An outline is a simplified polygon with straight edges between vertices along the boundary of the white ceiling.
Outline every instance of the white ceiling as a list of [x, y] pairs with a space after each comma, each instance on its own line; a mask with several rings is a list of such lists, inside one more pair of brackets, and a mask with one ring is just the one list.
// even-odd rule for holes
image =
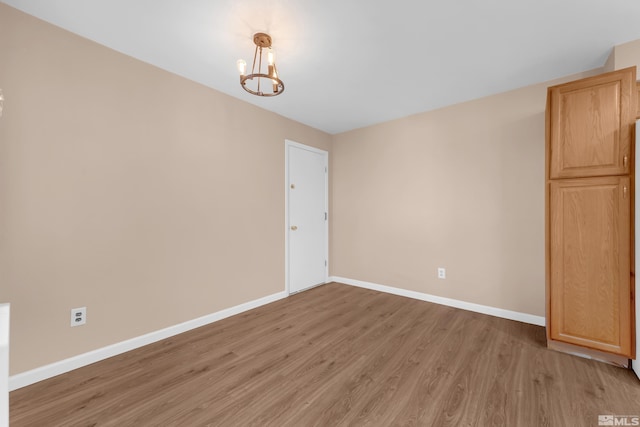
[[[393, 0], [1, 0], [7, 4], [111, 48], [282, 115], [330, 133], [337, 133], [425, 111], [602, 66], [614, 45], [640, 38], [640, 0]], [[283, 95], [273, 98], [261, 98], [246, 93], [239, 84], [235, 61], [241, 57], [251, 62], [254, 47], [251, 36], [259, 30], [272, 35], [280, 75], [286, 86]]]

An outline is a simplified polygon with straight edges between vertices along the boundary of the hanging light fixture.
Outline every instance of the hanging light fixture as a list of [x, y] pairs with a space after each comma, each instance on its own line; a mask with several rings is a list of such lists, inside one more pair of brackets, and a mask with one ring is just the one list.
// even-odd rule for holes
[[[240, 74], [240, 83], [244, 90], [254, 95], [261, 96], [276, 96], [281, 94], [284, 90], [284, 84], [278, 75], [275, 63], [274, 53], [271, 47], [272, 43], [271, 37], [265, 33], [255, 33], [253, 39], [256, 46], [255, 50], [253, 62], [250, 74], [246, 74], [247, 70], [247, 62], [241, 59], [237, 61], [238, 70]], [[266, 60], [267, 64], [263, 67], [263, 49], [266, 49]]]

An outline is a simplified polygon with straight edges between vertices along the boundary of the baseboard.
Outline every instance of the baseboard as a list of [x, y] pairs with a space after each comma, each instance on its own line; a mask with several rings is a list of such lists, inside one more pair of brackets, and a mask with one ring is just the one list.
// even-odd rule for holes
[[433, 295], [404, 289], [357, 280], [333, 276], [329, 280], [336, 282], [382, 292], [406, 297], [448, 306], [474, 312], [491, 315], [497, 317], [508, 319], [541, 326], [545, 326], [545, 317], [539, 316], [472, 303]]
[[[289, 295], [283, 291], [262, 298], [245, 303], [176, 325], [85, 353], [25, 372], [11, 376], [9, 380], [9, 392], [73, 370], [179, 334], [270, 303], [284, 298]], [[328, 280], [349, 285], [444, 305], [503, 318], [541, 326], [545, 326], [545, 317], [538, 316], [452, 299], [404, 289], [357, 280], [333, 276]]]
[[223, 319], [282, 299], [289, 295], [283, 291], [278, 293], [232, 307], [198, 318], [121, 342], [88, 352], [22, 373], [14, 375], [9, 378], [9, 392], [35, 383], [73, 370], [126, 352], [179, 334]]

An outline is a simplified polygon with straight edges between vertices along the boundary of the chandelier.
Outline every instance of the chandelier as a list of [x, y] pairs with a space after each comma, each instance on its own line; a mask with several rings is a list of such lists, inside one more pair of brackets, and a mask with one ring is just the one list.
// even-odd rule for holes
[[[276, 96], [280, 94], [284, 91], [284, 84], [278, 75], [273, 51], [271, 47], [272, 43], [271, 37], [265, 33], [255, 33], [253, 39], [256, 46], [255, 50], [253, 62], [250, 74], [246, 74], [247, 70], [247, 62], [241, 59], [237, 61], [238, 70], [240, 74], [240, 84], [245, 91], [257, 96]], [[263, 49], [266, 49], [266, 59], [267, 63], [263, 68]]]

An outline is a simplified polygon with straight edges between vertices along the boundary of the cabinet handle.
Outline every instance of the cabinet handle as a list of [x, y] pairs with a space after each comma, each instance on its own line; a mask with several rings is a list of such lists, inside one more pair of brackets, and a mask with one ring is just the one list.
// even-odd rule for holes
[[626, 154], [623, 158], [623, 167], [625, 167], [626, 169], [628, 162], [628, 157]]
[[623, 197], [626, 198], [627, 196], [627, 186], [625, 186], [627, 185], [623, 186]]

